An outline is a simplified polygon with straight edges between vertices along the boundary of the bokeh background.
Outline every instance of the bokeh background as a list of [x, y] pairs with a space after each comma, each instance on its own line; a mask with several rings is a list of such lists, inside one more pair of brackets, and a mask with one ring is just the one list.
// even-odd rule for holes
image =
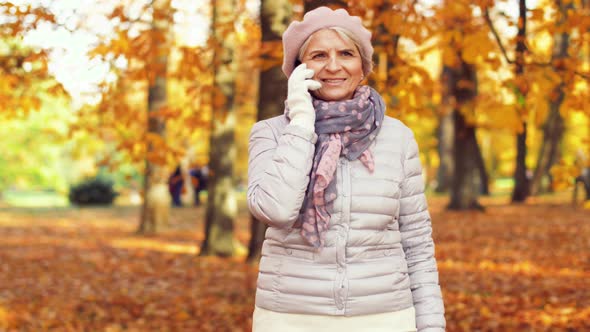
[[283, 114], [287, 81], [280, 69], [282, 58], [281, 35], [288, 23], [320, 5], [349, 9], [373, 32], [375, 70], [365, 82], [378, 90], [387, 102], [387, 113], [412, 127], [418, 141], [433, 223], [433, 232], [449, 331], [581, 331], [590, 328], [590, 1], [586, 0], [331, 0], [26, 0], [0, 1], [0, 331], [250, 331], [257, 267], [264, 226], [251, 218], [245, 205], [249, 130], [256, 121]]

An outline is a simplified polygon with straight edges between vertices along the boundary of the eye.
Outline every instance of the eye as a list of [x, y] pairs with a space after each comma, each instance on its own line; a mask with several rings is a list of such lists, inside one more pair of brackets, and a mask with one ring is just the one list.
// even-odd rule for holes
[[312, 55], [312, 59], [322, 59], [326, 56], [325, 53], [316, 53]]
[[354, 53], [350, 51], [343, 51], [340, 53], [344, 56], [350, 57], [348, 56], [354, 56]]

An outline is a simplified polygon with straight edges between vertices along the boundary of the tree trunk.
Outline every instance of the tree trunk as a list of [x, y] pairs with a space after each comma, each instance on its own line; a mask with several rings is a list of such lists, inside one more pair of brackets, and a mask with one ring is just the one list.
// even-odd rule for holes
[[448, 209], [455, 210], [482, 209], [481, 205], [477, 201], [480, 189], [479, 171], [477, 163], [477, 143], [475, 133], [475, 127], [467, 124], [464, 117], [459, 110], [454, 110], [453, 115], [455, 126], [454, 152], [453, 154], [455, 166], [455, 172], [453, 177], [450, 203]]
[[437, 186], [435, 191], [439, 193], [444, 193], [448, 192], [452, 182], [454, 167], [453, 153], [454, 141], [454, 118], [452, 113], [439, 116], [439, 125], [437, 130], [438, 142], [439, 166], [437, 172]]
[[[370, 29], [373, 33], [372, 38], [372, 44], [374, 48], [373, 63], [373, 74], [369, 75], [369, 85], [375, 88], [381, 94], [389, 94], [390, 101], [386, 107], [394, 109], [398, 102], [398, 96], [391, 94], [390, 89], [398, 84], [398, 79], [397, 75], [389, 75], [391, 69], [395, 68], [400, 62], [398, 55], [398, 51], [399, 41], [401, 37], [399, 34], [392, 34], [384, 22], [381, 22]], [[375, 10], [376, 13], [385, 13], [392, 10], [395, 1], [389, 0], [382, 0]]]
[[[522, 127], [522, 132], [517, 135], [516, 145], [517, 149], [516, 166], [513, 178], [515, 183], [512, 195], [512, 202], [524, 202], [529, 194], [529, 188], [527, 175], [526, 162], [527, 148], [526, 144], [527, 132], [527, 123], [523, 120]], [[515, 75], [517, 79], [524, 74], [524, 66], [526, 46], [526, 26], [527, 12], [525, 0], [519, 0], [519, 19], [516, 50]], [[517, 106], [519, 115], [524, 119], [526, 110], [526, 96], [527, 92], [520, 84], [516, 90], [518, 102]]]
[[559, 159], [560, 151], [559, 147], [565, 130], [565, 125], [564, 120], [559, 111], [565, 96], [562, 83], [555, 90], [556, 98], [550, 102], [550, 112], [543, 129], [543, 142], [538, 156], [537, 163], [530, 185], [530, 191], [531, 195], [536, 195], [548, 192], [550, 189], [550, 172], [551, 168]]
[[482, 152], [476, 140], [475, 148], [476, 146], [476, 160], [478, 171], [480, 186], [480, 194], [485, 195], [490, 195], [489, 188], [489, 178], [488, 174], [483, 157]]
[[[261, 71], [259, 83], [258, 111], [257, 116], [258, 121], [281, 115], [284, 110], [284, 103], [287, 93], [287, 81], [279, 65]], [[262, 41], [264, 43], [280, 43], [282, 32], [287, 28], [292, 16], [292, 6], [288, 0], [262, 0], [260, 10]], [[251, 262], [257, 261], [260, 257], [261, 249], [265, 234], [266, 229], [266, 225], [258, 221], [251, 214], [251, 226], [250, 230], [251, 236], [248, 248], [248, 255], [247, 260]]]
[[[148, 70], [154, 71], [155, 77], [154, 82], [149, 82], [148, 95], [148, 124], [147, 133], [164, 137], [165, 131], [165, 122], [160, 118], [154, 115], [163, 107], [167, 105], [167, 94], [166, 90], [167, 80], [167, 68], [170, 37], [170, 24], [166, 15], [158, 15], [152, 22], [151, 28], [155, 35], [160, 35], [164, 37], [165, 42], [152, 42], [151, 47], [155, 48], [155, 52], [156, 56], [153, 60], [155, 64], [148, 64]], [[154, 211], [159, 208], [153, 204], [154, 202], [146, 199], [151, 189], [154, 185], [162, 183], [164, 175], [161, 166], [155, 164], [149, 157], [162, 154], [165, 151], [156, 151], [153, 146], [152, 142], [148, 141], [145, 168], [143, 190], [143, 202], [140, 215], [140, 221], [137, 233], [155, 232], [157, 227], [157, 222]], [[168, 0], [157, 0], [153, 2], [153, 10], [161, 12], [170, 12], [170, 5]], [[171, 201], [169, 196], [166, 201]], [[167, 210], [163, 212], [168, 214]]]
[[445, 100], [455, 99], [452, 115], [454, 123], [453, 148], [453, 157], [454, 171], [452, 179], [451, 198], [448, 208], [454, 210], [483, 209], [478, 200], [481, 185], [478, 164], [478, 149], [474, 125], [467, 122], [461, 110], [470, 108], [477, 94], [477, 80], [475, 67], [465, 62], [458, 53], [457, 57], [458, 65], [454, 68], [445, 66], [443, 70], [443, 81], [445, 85]]
[[[560, 152], [559, 148], [565, 129], [565, 125], [564, 120], [559, 111], [565, 96], [565, 86], [562, 81], [554, 90], [552, 95], [556, 97], [550, 101], [550, 112], [543, 128], [543, 133], [544, 137], [531, 183], [530, 191], [533, 196], [548, 191], [550, 187], [550, 171], [552, 167], [559, 159]], [[553, 62], [568, 58], [569, 36], [567, 33], [562, 33], [555, 36], [555, 42], [553, 52]], [[567, 20], [568, 9], [572, 9], [572, 4], [564, 5], [560, 2], [561, 19], [557, 26], [565, 24]]]
[[210, 177], [208, 185], [208, 199], [206, 211], [205, 230], [205, 238], [201, 247], [201, 255], [231, 256], [234, 252], [234, 221], [237, 215], [237, 199], [235, 193], [235, 183], [233, 173], [233, 165], [235, 161], [236, 151], [234, 136], [235, 124], [234, 104], [236, 71], [234, 58], [235, 48], [235, 33], [233, 29], [237, 0], [212, 0], [213, 15], [212, 24], [212, 32], [215, 46], [213, 60], [214, 81], [213, 96], [213, 111], [210, 141], [210, 152], [209, 159]]
[[515, 184], [512, 195], [512, 203], [525, 201], [528, 195], [528, 181], [526, 173], [526, 152], [527, 154], [526, 140], [527, 134], [526, 123], [524, 123], [523, 132], [517, 135], [517, 149], [516, 166], [513, 178]]

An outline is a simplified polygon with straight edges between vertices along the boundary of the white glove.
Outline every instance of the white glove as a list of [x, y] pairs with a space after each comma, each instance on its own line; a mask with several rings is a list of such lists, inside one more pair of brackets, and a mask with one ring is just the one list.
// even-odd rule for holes
[[316, 90], [321, 87], [321, 83], [311, 79], [315, 72], [311, 69], [307, 69], [307, 65], [303, 63], [296, 67], [291, 74], [288, 80], [288, 89], [287, 104], [289, 111], [290, 123], [306, 128], [310, 130], [315, 130], [315, 120], [316, 116], [311, 97], [308, 90]]

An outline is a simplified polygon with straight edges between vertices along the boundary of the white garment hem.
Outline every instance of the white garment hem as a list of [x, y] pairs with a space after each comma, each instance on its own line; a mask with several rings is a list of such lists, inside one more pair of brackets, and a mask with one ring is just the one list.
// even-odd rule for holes
[[310, 332], [314, 331], [361, 332], [365, 331], [370, 332], [412, 332], [417, 331], [415, 320], [415, 310], [413, 306], [409, 308], [394, 312], [375, 314], [356, 316], [339, 316], [317, 315], [282, 313], [255, 307], [253, 318], [253, 323], [252, 332]]

